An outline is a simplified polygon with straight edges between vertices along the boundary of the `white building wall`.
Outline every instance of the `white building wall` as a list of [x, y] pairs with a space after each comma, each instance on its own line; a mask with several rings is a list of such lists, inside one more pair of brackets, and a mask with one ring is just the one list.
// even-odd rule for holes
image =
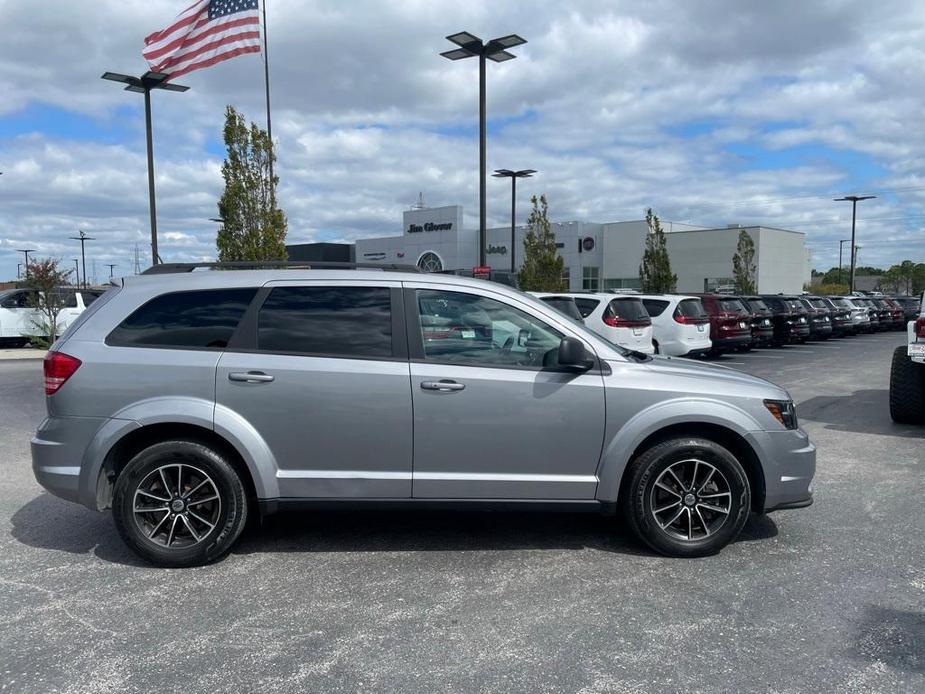
[[758, 273], [758, 286], [761, 293], [800, 293], [807, 280], [807, 251], [805, 245], [805, 237], [803, 233], [779, 229], [760, 227], [758, 231], [760, 235]]

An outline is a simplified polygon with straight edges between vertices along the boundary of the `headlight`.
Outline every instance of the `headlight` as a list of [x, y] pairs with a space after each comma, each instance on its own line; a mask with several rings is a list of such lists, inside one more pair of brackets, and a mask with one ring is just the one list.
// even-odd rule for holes
[[789, 400], [785, 401], [775, 400], [764, 400], [764, 405], [776, 420], [782, 424], [787, 430], [794, 430], [798, 428], [797, 418], [793, 402]]

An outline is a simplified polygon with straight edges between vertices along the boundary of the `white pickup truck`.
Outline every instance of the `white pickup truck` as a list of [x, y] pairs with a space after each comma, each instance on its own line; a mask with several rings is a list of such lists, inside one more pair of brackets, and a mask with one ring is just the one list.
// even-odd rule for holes
[[890, 414], [895, 422], [907, 424], [925, 424], [925, 294], [923, 294], [918, 318], [907, 323], [907, 345], [896, 348], [893, 355], [890, 380]]

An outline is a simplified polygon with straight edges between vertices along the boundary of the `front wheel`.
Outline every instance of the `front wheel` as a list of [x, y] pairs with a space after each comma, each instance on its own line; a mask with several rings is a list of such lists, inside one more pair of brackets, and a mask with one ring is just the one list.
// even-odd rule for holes
[[248, 510], [247, 493], [239, 475], [221, 453], [199, 442], [178, 440], [159, 443], [143, 450], [131, 459], [116, 481], [112, 509], [116, 526], [125, 543], [141, 557], [156, 565], [172, 567], [186, 567], [204, 564], [223, 556], [236, 541], [245, 526]]
[[646, 451], [632, 462], [621, 502], [626, 521], [638, 538], [658, 552], [673, 557], [699, 557], [716, 553], [738, 536], [747, 519], [750, 506], [750, 488], [744, 469], [732, 453], [722, 446], [710, 440], [698, 438], [678, 438], [659, 443]]

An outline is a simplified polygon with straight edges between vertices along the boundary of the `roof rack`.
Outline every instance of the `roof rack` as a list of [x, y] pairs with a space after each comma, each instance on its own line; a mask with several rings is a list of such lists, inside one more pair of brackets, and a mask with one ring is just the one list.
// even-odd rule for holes
[[270, 261], [201, 262], [197, 263], [163, 263], [149, 267], [140, 274], [145, 275], [169, 274], [191, 272], [199, 268], [206, 268], [212, 270], [274, 269], [373, 269], [385, 271], [411, 272], [418, 273], [424, 272], [416, 265], [406, 265], [386, 263], [350, 262], [320, 261]]

